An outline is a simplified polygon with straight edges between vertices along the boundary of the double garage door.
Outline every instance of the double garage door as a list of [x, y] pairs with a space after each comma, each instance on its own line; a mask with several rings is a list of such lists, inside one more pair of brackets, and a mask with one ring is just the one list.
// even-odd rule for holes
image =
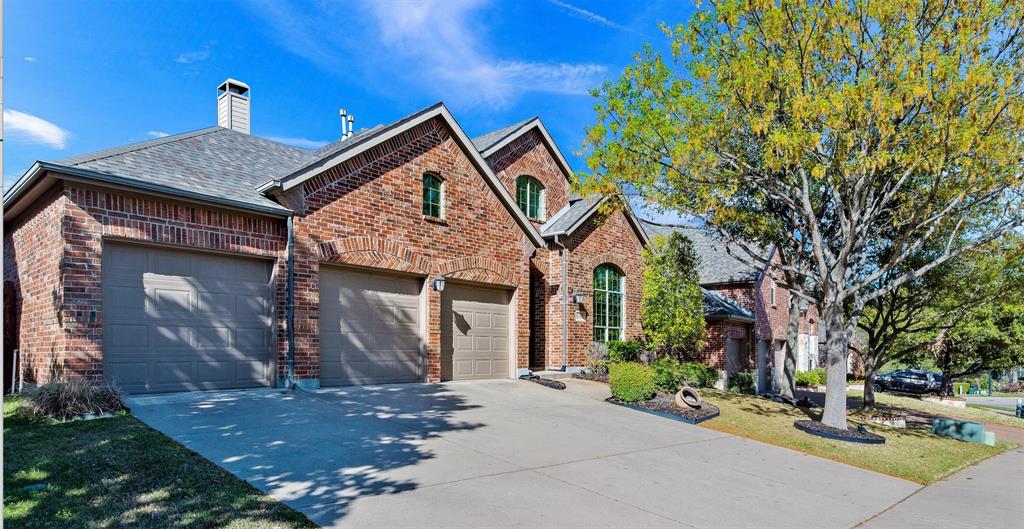
[[[424, 279], [362, 270], [323, 267], [320, 271], [320, 324], [321, 384], [325, 386], [416, 382], [424, 380], [424, 343], [421, 337], [423, 330], [420, 303]], [[449, 284], [442, 294], [441, 328], [442, 348], [442, 380], [501, 378], [508, 377], [508, 294], [506, 290]]]
[[125, 391], [132, 393], [241, 388], [269, 385], [271, 379], [271, 315], [270, 292], [271, 265], [268, 261], [215, 254], [107, 242], [103, 252], [103, 357], [105, 378]]

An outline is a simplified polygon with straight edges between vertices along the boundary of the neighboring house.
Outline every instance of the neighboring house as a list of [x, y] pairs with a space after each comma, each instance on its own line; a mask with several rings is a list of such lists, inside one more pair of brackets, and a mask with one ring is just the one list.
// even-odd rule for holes
[[[786, 345], [786, 330], [789, 306], [793, 300], [782, 282], [776, 280], [775, 271], [765, 268], [757, 271], [728, 253], [725, 243], [709, 234], [707, 230], [696, 227], [670, 227], [644, 221], [644, 225], [650, 236], [681, 231], [692, 243], [695, 251], [701, 258], [700, 282], [704, 292], [704, 305], [707, 333], [707, 342], [703, 352], [703, 362], [729, 373], [746, 370], [756, 370], [758, 387], [762, 391], [779, 386]], [[816, 307], [803, 302], [799, 329], [799, 345], [797, 353], [797, 371], [803, 371], [818, 367], [819, 326]], [[734, 252], [743, 252], [737, 247]]]
[[31, 384], [63, 374], [113, 382], [129, 393], [297, 385], [301, 387], [515, 377], [531, 369], [582, 367], [592, 341], [640, 336], [641, 250], [648, 236], [629, 210], [603, 215], [597, 201], [572, 196], [569, 184], [576, 178], [539, 119], [533, 118], [471, 140], [440, 102], [392, 123], [343, 134], [343, 139], [312, 152], [250, 135], [250, 90], [244, 83], [228, 79], [218, 89], [218, 126], [32, 166], [4, 195], [4, 281], [12, 287], [20, 377]]

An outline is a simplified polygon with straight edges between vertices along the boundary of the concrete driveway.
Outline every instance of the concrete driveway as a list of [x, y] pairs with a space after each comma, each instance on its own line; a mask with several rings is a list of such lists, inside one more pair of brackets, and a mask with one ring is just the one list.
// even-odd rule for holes
[[270, 390], [195, 393], [129, 398], [133, 413], [147, 423], [327, 527], [852, 527], [889, 507], [920, 488], [913, 483], [745, 439], [610, 405], [599, 400], [607, 390], [604, 385], [572, 380], [568, 391], [557, 391], [524, 381], [488, 381], [482, 382], [341, 388], [292, 393]]

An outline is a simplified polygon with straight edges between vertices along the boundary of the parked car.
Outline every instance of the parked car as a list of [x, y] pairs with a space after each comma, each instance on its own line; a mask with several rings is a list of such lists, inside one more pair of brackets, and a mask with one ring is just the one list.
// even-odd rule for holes
[[941, 393], [943, 385], [941, 374], [928, 371], [903, 369], [878, 375], [875, 379], [874, 386], [875, 391], [888, 391], [923, 394], [928, 393]]

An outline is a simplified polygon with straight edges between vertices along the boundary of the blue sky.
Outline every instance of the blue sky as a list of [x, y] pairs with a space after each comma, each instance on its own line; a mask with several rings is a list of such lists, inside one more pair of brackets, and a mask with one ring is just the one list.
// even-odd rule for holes
[[688, 18], [694, 7], [685, 0], [660, 2], [557, 0], [488, 1], [484, 0], [307, 2], [246, 0], [139, 2], [5, 1], [4, 180], [6, 187], [37, 159], [50, 160], [216, 124], [215, 87], [229, 75], [252, 86], [252, 133], [312, 149], [333, 140], [341, 133], [337, 110], [343, 107], [355, 114], [357, 129], [391, 121], [442, 99], [469, 135], [477, 135], [533, 115], [540, 116], [576, 170], [585, 168], [577, 154], [585, 127], [593, 122], [593, 100], [586, 91], [617, 75], [646, 41], [660, 47], [666, 42], [658, 28], [659, 21], [675, 24]]

